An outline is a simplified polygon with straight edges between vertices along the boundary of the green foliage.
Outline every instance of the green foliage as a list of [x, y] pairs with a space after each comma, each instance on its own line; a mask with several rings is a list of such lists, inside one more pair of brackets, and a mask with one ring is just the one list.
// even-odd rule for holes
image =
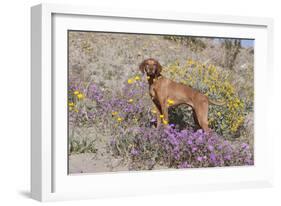
[[97, 148], [95, 146], [95, 141], [91, 141], [84, 139], [82, 141], [76, 140], [71, 140], [69, 146], [70, 147], [69, 150], [71, 154], [90, 153], [95, 153], [97, 152]]

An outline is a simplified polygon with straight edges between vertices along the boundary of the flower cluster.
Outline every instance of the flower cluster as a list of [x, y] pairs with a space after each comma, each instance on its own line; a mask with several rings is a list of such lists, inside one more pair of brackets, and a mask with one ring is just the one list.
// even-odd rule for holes
[[121, 134], [115, 134], [111, 143], [112, 150], [115, 155], [122, 156], [131, 161], [131, 165], [133, 170], [144, 169], [153, 169], [154, 166], [158, 165], [173, 168], [188, 168], [211, 167], [230, 166], [253, 165], [253, 157], [248, 145], [244, 143], [234, 143], [225, 140], [221, 137], [215, 134], [206, 134], [201, 130], [194, 132], [187, 130], [176, 130], [171, 127], [165, 128], [151, 128], [133, 127], [126, 130], [121, 130]]
[[99, 118], [102, 118], [101, 114], [102, 115], [106, 109], [104, 103], [102, 91], [98, 87], [97, 85], [91, 82], [89, 83], [84, 83], [73, 79], [69, 81], [68, 96], [69, 123], [87, 126], [85, 125], [90, 125], [95, 122], [99, 121]]

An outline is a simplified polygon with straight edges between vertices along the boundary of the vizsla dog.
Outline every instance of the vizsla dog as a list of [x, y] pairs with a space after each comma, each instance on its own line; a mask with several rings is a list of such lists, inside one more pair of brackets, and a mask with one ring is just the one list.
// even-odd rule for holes
[[149, 93], [157, 109], [157, 128], [161, 123], [161, 116], [163, 119], [163, 124], [168, 123], [168, 107], [172, 104], [174, 106], [182, 104], [186, 104], [192, 107], [195, 114], [195, 120], [204, 131], [205, 132], [210, 132], [210, 129], [208, 125], [208, 107], [209, 103], [217, 105], [222, 105], [225, 103], [216, 102], [211, 100], [206, 96], [190, 87], [180, 83], [175, 82], [161, 75], [162, 67], [158, 61], [152, 58], [144, 60], [139, 67], [143, 74], [145, 72], [147, 76], [149, 85]]

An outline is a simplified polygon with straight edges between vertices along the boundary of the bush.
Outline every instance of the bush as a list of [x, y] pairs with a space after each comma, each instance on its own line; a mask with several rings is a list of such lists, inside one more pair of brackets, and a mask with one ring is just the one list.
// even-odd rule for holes
[[172, 168], [188, 168], [211, 167], [230, 166], [253, 165], [253, 158], [248, 145], [244, 143], [235, 143], [225, 140], [221, 137], [215, 134], [206, 134], [201, 130], [194, 132], [190, 130], [177, 130], [171, 127], [165, 128], [149, 128], [139, 127], [125, 128], [121, 126], [112, 137], [111, 145], [114, 155], [124, 157], [131, 162], [131, 168], [135, 170], [144, 169], [153, 169], [154, 165]]
[[[190, 59], [186, 63], [185, 65], [181, 66], [177, 63], [172, 64], [165, 68], [163, 72], [164, 76], [174, 80], [190, 86], [198, 90], [210, 98], [210, 99], [226, 103], [222, 106], [219, 106], [210, 104], [209, 109], [209, 124], [212, 129], [225, 137], [234, 137], [238, 134], [240, 126], [243, 124], [245, 117], [245, 108], [243, 100], [239, 98], [239, 97], [235, 90], [234, 86], [230, 83], [229, 78], [229, 72], [222, 70], [218, 68], [213, 65], [208, 65], [197, 62]], [[186, 116], [190, 116], [191, 110], [188, 110], [186, 107], [177, 112], [185, 114], [190, 114]], [[187, 118], [183, 121], [194, 121]]]
[[69, 148], [70, 154], [74, 154], [87, 153], [96, 153], [97, 151], [97, 149], [95, 145], [95, 141], [94, 140], [90, 141], [92, 140], [83, 139], [82, 141], [75, 140], [71, 140], [70, 143]]
[[106, 107], [102, 92], [97, 85], [92, 82], [81, 82], [78, 80], [72, 79], [69, 81], [68, 98], [69, 123], [76, 126], [89, 126], [94, 123], [98, 123], [103, 117], [105, 110], [106, 112]]

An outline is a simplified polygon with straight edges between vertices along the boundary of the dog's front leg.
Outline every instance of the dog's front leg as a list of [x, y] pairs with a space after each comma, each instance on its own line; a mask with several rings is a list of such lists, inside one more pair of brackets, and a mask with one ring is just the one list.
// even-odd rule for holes
[[156, 116], [157, 122], [157, 128], [159, 128], [161, 124], [161, 119], [162, 111], [161, 107], [158, 102], [154, 99], [153, 98], [153, 102], [154, 104], [156, 109], [156, 113], [157, 117]]
[[161, 117], [160, 116], [162, 115], [160, 111], [157, 109], [156, 108], [157, 114], [157, 128], [159, 128], [161, 124]]
[[168, 107], [166, 103], [166, 101], [162, 106], [164, 118], [163, 116], [163, 124], [166, 125], [169, 123], [168, 112]]

